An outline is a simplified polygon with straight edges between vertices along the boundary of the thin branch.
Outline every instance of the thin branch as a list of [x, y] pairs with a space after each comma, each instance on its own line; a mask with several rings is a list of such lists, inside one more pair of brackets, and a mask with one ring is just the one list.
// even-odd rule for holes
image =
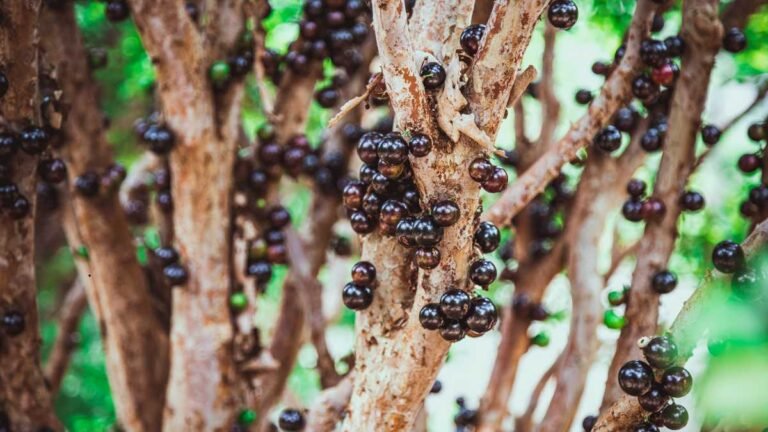
[[538, 147], [548, 148], [551, 144], [559, 121], [560, 108], [560, 104], [554, 90], [554, 64], [555, 52], [557, 29], [548, 23], [544, 33], [544, 48], [542, 64], [542, 78], [538, 87], [543, 112], [541, 126], [538, 141]]
[[618, 268], [628, 257], [636, 255], [639, 248], [640, 242], [635, 240], [631, 245], [623, 247], [619, 247], [614, 250], [611, 255], [611, 262], [609, 268], [603, 276], [604, 285], [608, 282]]
[[633, 275], [627, 308], [625, 315], [629, 324], [622, 329], [609, 372], [602, 406], [605, 410], [618, 399], [621, 393], [615, 378], [619, 368], [627, 361], [640, 355], [636, 343], [639, 337], [655, 334], [658, 316], [659, 294], [654, 291], [651, 285], [653, 274], [665, 269], [677, 237], [677, 222], [682, 210], [680, 199], [694, 164], [695, 144], [701, 121], [700, 117], [705, 104], [710, 76], [716, 54], [720, 46], [723, 31], [717, 16], [717, 2], [712, 0], [684, 4], [681, 34], [686, 41], [686, 52], [682, 58], [681, 74], [673, 97], [669, 119], [668, 143], [676, 143], [665, 148], [656, 182], [653, 196], [664, 203], [666, 210], [660, 221], [648, 221], [638, 252], [638, 261]]
[[513, 85], [509, 100], [507, 106], [512, 106], [516, 104], [532, 82], [537, 78], [537, 70], [532, 66], [530, 65], [520, 73], [519, 73]]
[[[697, 342], [705, 330], [702, 326], [707, 326], [707, 316], [712, 300], [720, 291], [724, 284], [710, 272], [704, 278], [701, 284], [685, 303], [668, 331], [677, 343], [682, 363], [690, 357]], [[634, 424], [642, 420], [647, 414], [640, 406], [635, 397], [624, 395], [602, 413], [592, 432], [623, 432], [627, 430]], [[768, 242], [768, 220], [758, 225], [742, 244], [745, 254], [749, 257], [753, 255], [764, 245]]]
[[290, 282], [302, 287], [301, 299], [304, 300], [304, 309], [308, 312], [311, 340], [317, 352], [317, 369], [320, 374], [321, 386], [326, 388], [335, 386], [341, 378], [335, 368], [335, 363], [327, 347], [325, 335], [326, 325], [322, 313], [309, 313], [312, 309], [322, 311], [322, 286], [313, 273], [310, 262], [305, 252], [307, 245], [300, 239], [295, 231], [289, 228], [286, 231], [286, 244], [293, 274], [297, 280]]
[[348, 375], [335, 386], [324, 390], [313, 404], [307, 416], [307, 432], [325, 432], [335, 430], [336, 425], [341, 421], [352, 394], [353, 382], [353, 375]]
[[67, 372], [73, 350], [76, 346], [75, 340], [81, 318], [87, 307], [87, 298], [84, 285], [78, 277], [71, 286], [58, 313], [57, 326], [57, 335], [52, 347], [51, 352], [45, 365], [45, 375], [51, 394], [57, 394], [62, 380]]
[[540, 378], [533, 390], [529, 399], [528, 406], [522, 415], [515, 420], [515, 431], [520, 432], [527, 432], [531, 431], [533, 424], [533, 417], [540, 401], [541, 395], [554, 374], [557, 370], [562, 356], [559, 356], [557, 360], [550, 366]]
[[630, 82], [640, 66], [639, 51], [640, 42], [648, 32], [656, 6], [651, 2], [638, 2], [628, 35], [626, 54], [604, 85], [600, 93], [590, 105], [588, 111], [566, 134], [553, 148], [549, 150], [513, 184], [507, 189], [494, 205], [490, 207], [484, 217], [498, 226], [508, 226], [515, 215], [529, 202], [545, 188], [548, 183], [558, 175], [563, 165], [573, 159], [579, 150], [588, 144], [599, 129], [607, 124], [614, 112], [631, 98]]

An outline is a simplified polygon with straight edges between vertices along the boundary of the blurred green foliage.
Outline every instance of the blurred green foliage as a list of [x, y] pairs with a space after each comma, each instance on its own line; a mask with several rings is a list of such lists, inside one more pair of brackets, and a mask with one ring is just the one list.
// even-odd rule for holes
[[[134, 120], [154, 110], [152, 90], [155, 76], [132, 21], [115, 25], [104, 19], [104, 2], [87, 0], [76, 2], [76, 16], [89, 48], [106, 49], [109, 64], [95, 73], [102, 89], [101, 106], [111, 125], [108, 137], [122, 163], [130, 165], [140, 153], [132, 128]], [[669, 266], [679, 274], [699, 279], [710, 266], [709, 258], [713, 245], [724, 238], [742, 240], [749, 226], [739, 214], [739, 203], [759, 180], [739, 178], [734, 167], [737, 156], [732, 151], [713, 155], [712, 170], [728, 180], [729, 186], [717, 204], [698, 214], [684, 216], [681, 221], [678, 248]], [[115, 424], [115, 413], [110, 394], [98, 328], [92, 316], [88, 313], [81, 322], [77, 349], [56, 401], [56, 410], [70, 431], [98, 431], [110, 429]], [[733, 354], [714, 357], [697, 390], [702, 408], [716, 418], [735, 413], [754, 413], [767, 423], [768, 390], [768, 345], [764, 337], [749, 344], [740, 344]], [[585, 58], [570, 50], [562, 50], [555, 68], [567, 72], [569, 79], [558, 81], [558, 92], [566, 108], [559, 130], [576, 118], [572, 97], [574, 89], [585, 84], [598, 85], [599, 81], [587, 72], [592, 61], [610, 59], [620, 44], [636, 0], [577, 0], [581, 11], [580, 23], [557, 43], [577, 43], [591, 53], [600, 52], [600, 58]], [[63, 246], [39, 267], [40, 304], [45, 358], [56, 335], [55, 314], [62, 288], [74, 279], [74, 259], [88, 259]], [[764, 7], [752, 20], [746, 31], [749, 41], [749, 49], [733, 57], [736, 68], [723, 81], [749, 81], [768, 70], [768, 9]], [[271, 1], [274, 11], [264, 24], [268, 31], [267, 46], [283, 54], [297, 36], [302, 0]], [[766, 332], [751, 320], [754, 311], [746, 310], [744, 304], [723, 300], [712, 319], [730, 326], [711, 330], [728, 333], [735, 341]], [[304, 347], [289, 381], [289, 388], [300, 401], [308, 401], [318, 393], [319, 379], [314, 369], [315, 355], [311, 347]], [[265, 295], [260, 298], [258, 324], [268, 330], [276, 317], [285, 268], [278, 267]], [[252, 137], [265, 119], [253, 77], [248, 77], [243, 113], [246, 133]], [[305, 188], [292, 188], [285, 199], [298, 227], [308, 212], [309, 194]], [[314, 146], [320, 142], [329, 113], [313, 103], [306, 132]], [[355, 319], [354, 313], [343, 308], [340, 317], [331, 329], [346, 350], [352, 349], [349, 334]], [[496, 281], [488, 294], [499, 303], [510, 299], [511, 285]], [[667, 24], [660, 36], [673, 35], [679, 26], [680, 10], [676, 6], [666, 16]], [[619, 219], [618, 226], [627, 239], [636, 238], [643, 232], [640, 226]], [[659, 158], [653, 158], [637, 175], [651, 181]], [[536, 36], [527, 58], [538, 65], [542, 43]], [[739, 135], [725, 134], [722, 145], [744, 141], [742, 127]], [[144, 234], [148, 247], [157, 242], [157, 232], [150, 228]], [[743, 389], [759, 386], [763, 391], [752, 391], [749, 403], [743, 403]], [[549, 334], [543, 331], [533, 337], [541, 346], [549, 343]], [[544, 326], [562, 325], [565, 312]], [[696, 177], [692, 185], [705, 185], [713, 180]], [[137, 252], [141, 261], [146, 263], [146, 249], [141, 246]], [[508, 128], [501, 135], [500, 144], [510, 139]], [[528, 121], [538, 121], [541, 113], [535, 113]], [[615, 328], [621, 317], [611, 317]], [[579, 74], [570, 73], [576, 68], [584, 70]], [[500, 267], [501, 261], [494, 255], [494, 262]], [[579, 172], [568, 166], [568, 173]]]

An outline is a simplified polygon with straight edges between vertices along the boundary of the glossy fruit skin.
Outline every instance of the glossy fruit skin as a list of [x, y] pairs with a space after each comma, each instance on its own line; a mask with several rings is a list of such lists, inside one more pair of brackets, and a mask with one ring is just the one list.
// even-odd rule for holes
[[483, 297], [478, 297], [471, 300], [469, 313], [466, 317], [466, 325], [471, 330], [482, 334], [491, 330], [497, 322], [498, 314], [496, 307], [490, 299]]
[[356, 310], [363, 310], [370, 306], [373, 300], [373, 291], [368, 287], [360, 286], [350, 282], [345, 285], [342, 292], [342, 298], [344, 303], [349, 309]]
[[661, 369], [666, 369], [673, 365], [678, 356], [678, 347], [672, 339], [666, 336], [658, 336], [651, 339], [646, 346], [643, 347], [642, 350], [647, 362], [653, 367]]
[[747, 173], [751, 173], [756, 171], [761, 168], [761, 160], [757, 155], [753, 154], [744, 154], [739, 158], [738, 163], [738, 167], [742, 172]]
[[645, 64], [651, 67], [658, 67], [663, 65], [667, 58], [667, 48], [665, 43], [661, 41], [653, 39], [647, 39], [641, 42], [640, 51], [640, 57]]
[[640, 117], [637, 111], [630, 106], [628, 107], [623, 107], [618, 110], [614, 116], [612, 122], [613, 126], [617, 128], [619, 131], [626, 132], [632, 132], [635, 128]]
[[352, 280], [356, 285], [370, 287], [375, 283], [377, 273], [375, 266], [371, 263], [367, 261], [359, 261], [352, 266], [351, 275]]
[[20, 335], [25, 329], [26, 325], [24, 316], [21, 312], [17, 311], [6, 311], [2, 317], [2, 326], [5, 333], [11, 337]]
[[678, 34], [673, 36], [667, 37], [664, 41], [667, 51], [668, 56], [673, 57], [680, 57], [683, 53], [685, 48], [685, 44], [682, 38]]
[[683, 397], [689, 393], [693, 384], [693, 378], [689, 372], [684, 368], [676, 366], [673, 366], [664, 371], [660, 383], [664, 392], [669, 395], [676, 398]]
[[260, 260], [249, 263], [246, 270], [246, 274], [249, 276], [255, 277], [256, 282], [259, 284], [264, 284], [270, 281], [272, 274], [272, 266], [266, 261]]
[[494, 167], [488, 159], [484, 158], [476, 158], [470, 163], [469, 168], [469, 174], [472, 179], [477, 182], [481, 183], [487, 180], [493, 173]]
[[433, 218], [438, 225], [442, 227], [448, 227], [453, 225], [459, 220], [461, 212], [458, 206], [455, 202], [446, 200], [434, 204], [432, 207], [431, 212]]
[[17, 152], [21, 145], [18, 136], [12, 133], [6, 132], [2, 132], [0, 135], [0, 159], [4, 159], [8, 158]]
[[377, 132], [368, 132], [363, 135], [358, 142], [356, 150], [359, 157], [365, 164], [374, 165], [378, 162], [378, 157], [377, 148], [383, 137], [383, 135]]
[[620, 386], [624, 392], [632, 396], [639, 396], [650, 390], [654, 379], [653, 370], [649, 365], [641, 361], [633, 360], [624, 364], [618, 372], [618, 381]]
[[142, 135], [142, 140], [152, 152], [161, 155], [168, 154], [173, 148], [175, 141], [175, 137], [172, 131], [164, 125], [151, 124]]
[[376, 227], [376, 225], [372, 219], [362, 211], [354, 211], [349, 217], [350, 223], [354, 231], [359, 234], [368, 234], [374, 231]]
[[509, 179], [507, 172], [502, 168], [495, 166], [489, 178], [480, 184], [484, 190], [491, 193], [497, 193], [501, 192], [507, 188]]
[[643, 216], [642, 209], [643, 205], [641, 201], [633, 199], [630, 199], [623, 204], [622, 209], [622, 213], [624, 217], [628, 220], [632, 222], [638, 222], [643, 220]]
[[674, 82], [677, 75], [678, 68], [673, 62], [669, 62], [655, 68], [651, 72], [651, 79], [656, 83], [660, 85], [669, 86]]
[[422, 327], [428, 330], [438, 330], [443, 324], [445, 318], [440, 309], [440, 305], [436, 303], [430, 303], [422, 307], [419, 314], [419, 319]]
[[760, 141], [764, 139], [766, 135], [765, 125], [761, 123], [754, 123], [749, 126], [747, 133], [749, 138], [754, 141]]
[[480, 259], [470, 264], [469, 275], [470, 280], [475, 284], [485, 287], [489, 286], [490, 284], [494, 282], [497, 276], [497, 270], [494, 264], [490, 261], [484, 259]]
[[75, 179], [74, 187], [77, 192], [81, 195], [85, 197], [92, 197], [96, 196], [99, 192], [99, 183], [100, 185], [99, 177], [97, 174], [91, 171], [87, 171], [82, 174]]
[[42, 179], [50, 183], [56, 184], [65, 180], [66, 178], [67, 171], [65, 163], [60, 159], [49, 159], [41, 161], [38, 165], [38, 172]]
[[499, 229], [491, 222], [483, 221], [478, 226], [474, 234], [474, 238], [473, 239], [476, 246], [480, 249], [482, 253], [490, 253], [497, 249], [500, 243], [500, 237], [501, 237]]
[[643, 422], [633, 426], [632, 432], [659, 432], [659, 428], [655, 425], [649, 422]]
[[589, 104], [593, 99], [593, 94], [589, 90], [581, 89], [579, 90], [578, 90], [575, 96], [575, 99], [578, 104], [585, 105]]
[[13, 203], [9, 209], [9, 213], [12, 218], [16, 220], [22, 219], [29, 215], [31, 209], [31, 205], [27, 198], [21, 195], [16, 197]]
[[434, 90], [442, 87], [446, 79], [446, 72], [443, 66], [435, 62], [430, 62], [421, 67], [420, 74], [423, 80], [424, 87], [428, 90]]
[[638, 198], [642, 197], [645, 193], [647, 186], [645, 182], [641, 180], [637, 179], [631, 179], [628, 183], [626, 188], [627, 192], [631, 197]]
[[454, 320], [460, 320], [465, 318], [470, 308], [470, 296], [462, 290], [453, 288], [445, 292], [440, 299], [440, 310], [447, 319]]
[[745, 259], [743, 250], [740, 245], [729, 240], [725, 240], [717, 244], [714, 249], [712, 255], [712, 260], [716, 269], [724, 273], [733, 273], [745, 267]]
[[621, 133], [614, 125], [609, 125], [596, 134], [593, 140], [594, 145], [604, 152], [610, 153], [618, 149], [621, 145]]
[[632, 82], [632, 91], [634, 96], [639, 99], [644, 101], [649, 99], [657, 95], [659, 91], [659, 87], [657, 83], [652, 80], [652, 78], [645, 74], [641, 74], [635, 78]]
[[430, 217], [423, 217], [416, 220], [413, 226], [413, 237], [417, 245], [423, 247], [434, 247], [442, 240], [443, 234], [443, 228], [438, 225], [435, 220]]
[[416, 220], [415, 218], [407, 217], [401, 219], [396, 226], [396, 238], [400, 244], [406, 247], [415, 247], [416, 243], [413, 231]]
[[721, 131], [716, 126], [710, 125], [706, 125], [702, 128], [701, 133], [702, 139], [706, 145], [711, 146], [715, 145], [720, 139], [721, 135]]
[[586, 416], [582, 421], [582, 428], [584, 432], [591, 432], [595, 425], [596, 425], [598, 418], [595, 416], [589, 415], [591, 416]]
[[365, 194], [366, 188], [364, 184], [360, 182], [351, 182], [346, 185], [342, 193], [343, 201], [345, 207], [350, 210], [359, 210], [362, 206], [362, 201]]
[[649, 128], [644, 134], [641, 139], [640, 146], [647, 152], [655, 152], [661, 149], [663, 142], [663, 138], [658, 129], [654, 128]]
[[571, 0], [555, 0], [550, 3], [548, 10], [548, 17], [549, 21], [554, 27], [565, 30], [572, 28], [578, 20], [578, 8], [575, 2]]
[[672, 430], [679, 430], [683, 428], [687, 425], [689, 419], [689, 415], [686, 409], [682, 405], [676, 404], [672, 404], [661, 410], [661, 417], [664, 426]]
[[154, 255], [158, 260], [162, 266], [167, 266], [171, 264], [175, 263], [179, 261], [179, 255], [177, 251], [173, 248], [169, 247], [159, 247], [153, 250]]
[[432, 247], [426, 248], [416, 248], [414, 259], [417, 266], [422, 269], [429, 270], [436, 268], [439, 265], [441, 257], [440, 251], [436, 248]]
[[408, 210], [405, 204], [400, 201], [394, 200], [386, 200], [381, 206], [379, 216], [380, 222], [388, 225], [395, 226], [408, 214]]
[[652, 412], [656, 412], [662, 409], [666, 405], [670, 398], [662, 389], [659, 385], [654, 384], [650, 390], [637, 398], [640, 405], [645, 411]]
[[699, 211], [704, 208], [705, 204], [705, 200], [702, 194], [698, 192], [692, 191], [686, 191], [681, 198], [681, 203], [684, 210], [691, 212], [695, 212]]
[[447, 341], [452, 342], [456, 342], [462, 339], [466, 336], [466, 330], [464, 326], [460, 321], [452, 320], [446, 320], [443, 324], [439, 329], [439, 333], [442, 338]]
[[19, 138], [22, 150], [28, 154], [33, 155], [40, 154], [47, 147], [50, 137], [47, 131], [40, 127], [34, 126], [27, 126], [19, 133]]
[[416, 157], [425, 157], [431, 152], [432, 148], [432, 141], [430, 137], [426, 135], [418, 133], [414, 133], [408, 145], [411, 154]]
[[165, 279], [168, 284], [174, 286], [178, 285], [182, 285], [186, 283], [188, 279], [188, 274], [186, 269], [181, 265], [177, 263], [172, 264], [168, 265], [163, 269], [163, 274]]
[[408, 159], [408, 146], [406, 142], [399, 133], [390, 133], [383, 137], [378, 143], [376, 148], [377, 154], [380, 160], [387, 164], [394, 165], [399, 165], [405, 163]]
[[278, 421], [279, 426], [282, 430], [292, 432], [302, 431], [305, 427], [306, 423], [305, 419], [303, 415], [299, 410], [293, 409], [284, 409], [280, 414]]
[[460, 39], [460, 44], [463, 50], [470, 56], [474, 56], [477, 52], [481, 41], [485, 33], [486, 29], [485, 24], [474, 24], [465, 28], [461, 34]]
[[661, 294], [665, 294], [669, 293], [674, 290], [677, 284], [677, 278], [675, 274], [667, 270], [663, 270], [658, 272], [653, 276], [652, 281], [652, 287], [657, 293]]
[[125, 0], [108, 0], [105, 11], [105, 14], [108, 20], [112, 22], [120, 22], [126, 20], [130, 15], [130, 10], [128, 5]]
[[742, 30], [736, 27], [732, 27], [725, 34], [723, 40], [723, 48], [727, 51], [733, 53], [737, 53], [742, 51], [746, 48], [747, 44], [747, 40]]

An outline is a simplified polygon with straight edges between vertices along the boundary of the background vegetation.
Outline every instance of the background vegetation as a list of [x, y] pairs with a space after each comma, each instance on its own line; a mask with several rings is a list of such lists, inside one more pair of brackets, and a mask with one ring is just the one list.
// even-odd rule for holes
[[[708, 258], [714, 244], [726, 237], [738, 241], [745, 237], [749, 224], [739, 215], [739, 204], [760, 181], [758, 174], [745, 176], [735, 168], [739, 155], [760, 149], [745, 136], [748, 124], [765, 119], [768, 109], [765, 103], [729, 130], [693, 179], [691, 187], [703, 193], [709, 203], [703, 212], [682, 216], [680, 241], [669, 266], [682, 278], [678, 291], [663, 298], [661, 318], [668, 323], [711, 264]], [[111, 124], [109, 138], [120, 162], [128, 166], [141, 154], [131, 127], [135, 119], [152, 111], [153, 70], [131, 20], [117, 25], [105, 20], [102, 2], [84, 1], [77, 3], [77, 19], [93, 52], [105, 49], [109, 63], [95, 74], [102, 87], [102, 107]], [[690, 411], [695, 417], [743, 414], [762, 417], [768, 425], [768, 381], [768, 370], [768, 331], [754, 321], [753, 312], [726, 303], [711, 319], [730, 324], [729, 338], [745, 346], [726, 358], [695, 357], [691, 368], [698, 380]], [[611, 58], [631, 17], [634, 0], [578, 0], [580, 19], [574, 30], [558, 33], [556, 63], [556, 91], [564, 107], [559, 132], [563, 132], [585, 109], [574, 102], [573, 95], [578, 88], [597, 89], [602, 79], [589, 71], [592, 61]], [[80, 323], [80, 332], [73, 358], [56, 403], [57, 413], [71, 431], [110, 430], [115, 420], [98, 328], [89, 312]], [[714, 74], [705, 121], [722, 125], [750, 104], [757, 87], [768, 75], [768, 8], [764, 8], [751, 19], [746, 31], [750, 47], [739, 55], [721, 54]], [[465, 396], [474, 406], [486, 385], [499, 335], [456, 343], [441, 375], [444, 391], [428, 399], [432, 430], [449, 430], [457, 396]], [[550, 320], [532, 325], [533, 333], [546, 333], [552, 339], [548, 347], [535, 349], [524, 359], [512, 403], [519, 409], [540, 375], [557, 356], [568, 335], [569, 294], [566, 278], [558, 278], [551, 286], [545, 302], [551, 310], [560, 311]], [[56, 334], [54, 316], [63, 288], [75, 278], [74, 260], [76, 255], [64, 245], [40, 263], [39, 292], [45, 357]], [[351, 260], [329, 265], [320, 278], [330, 286], [329, 308], [338, 310], [338, 319], [329, 326], [329, 347], [337, 360], [352, 351], [354, 314], [339, 305], [339, 273], [345, 274]], [[267, 46], [283, 53], [297, 34], [302, 0], [272, 0], [274, 11], [265, 24], [268, 31]], [[306, 346], [289, 381], [289, 389], [299, 405], [310, 400], [319, 391], [319, 379], [314, 369], [314, 351]], [[610, 351], [606, 348], [592, 371], [581, 409], [582, 414], [592, 413], [598, 405]], [[259, 307], [261, 328], [268, 332], [268, 324], [274, 321], [285, 269], [279, 269]], [[252, 134], [263, 121], [257, 88], [249, 81], [244, 111], [246, 130]], [[315, 104], [312, 108], [307, 133], [314, 145], [319, 142], [330, 114]], [[297, 186], [285, 197], [298, 227], [308, 205], [308, 193]], [[626, 245], [640, 236], [643, 229], [616, 216], [614, 223]], [[496, 282], [489, 295], [500, 304], [509, 301], [514, 287], [506, 282]], [[136, 232], [138, 257], [145, 259], [144, 247], [156, 244], [155, 233], [151, 230]], [[627, 262], [612, 279], [608, 289], [619, 289], [630, 280], [633, 263]], [[526, 63], [539, 65], [543, 42], [540, 34], [534, 37]], [[498, 145], [505, 148], [515, 147], [511, 119], [503, 125]], [[651, 181], [660, 154], [651, 155], [636, 176]], [[677, 33], [679, 11], [671, 10], [661, 37]], [[541, 122], [537, 104], [527, 104], [527, 119], [532, 125]], [[617, 330], [602, 328], [601, 341], [608, 347], [617, 336]], [[351, 232], [340, 226], [339, 232], [352, 238]], [[568, 166], [566, 171], [575, 175], [579, 168]]]

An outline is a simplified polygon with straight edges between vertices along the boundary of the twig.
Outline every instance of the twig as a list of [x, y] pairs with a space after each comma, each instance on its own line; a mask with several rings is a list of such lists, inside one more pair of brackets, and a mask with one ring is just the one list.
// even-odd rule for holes
[[74, 341], [81, 318], [87, 307], [87, 299], [84, 284], [77, 278], [70, 288], [58, 313], [57, 325], [58, 331], [45, 366], [45, 375], [51, 394], [57, 394], [62, 380], [65, 375], [69, 365], [72, 352], [76, 345]]
[[627, 361], [640, 355], [636, 343], [638, 337], [655, 334], [658, 316], [659, 294], [653, 290], [651, 283], [654, 273], [664, 269], [674, 248], [677, 220], [682, 210], [680, 199], [695, 161], [694, 155], [696, 138], [701, 122], [700, 117], [704, 107], [711, 70], [714, 64], [714, 58], [719, 48], [723, 30], [717, 18], [717, 2], [712, 0], [702, 0], [693, 5], [689, 3], [684, 6], [681, 34], [687, 43], [681, 66], [682, 74], [676, 86], [669, 118], [670, 127], [667, 141], [676, 145], [665, 148], [655, 186], [654, 197], [663, 201], [666, 210], [661, 220], [648, 222], [638, 250], [639, 259], [633, 274], [627, 309], [625, 315], [629, 322], [621, 331], [616, 350], [609, 372], [602, 406], [605, 410], [620, 397], [621, 393], [615, 378], [618, 369]]
[[[609, 268], [603, 276], [604, 281], [604, 285], [607, 283], [624, 260], [629, 257], [635, 255], [639, 247], [640, 241], [636, 241], [628, 246], [622, 248], [618, 248], [613, 251], [611, 261]], [[613, 241], [616, 243], [616, 240]]]
[[518, 74], [512, 88], [507, 106], [512, 106], [516, 104], [521, 96], [527, 89], [531, 82], [535, 80], [537, 76], [537, 70], [530, 64], [524, 71]]
[[538, 87], [543, 113], [538, 142], [538, 147], [549, 148], [553, 140], [553, 137], [559, 120], [560, 108], [560, 104], [554, 90], [554, 61], [557, 30], [548, 22], [544, 34], [544, 41], [545, 41], [542, 64], [542, 78]]
[[638, 2], [629, 32], [626, 53], [619, 65], [606, 82], [600, 94], [592, 103], [587, 112], [566, 134], [557, 144], [538, 159], [536, 163], [513, 183], [487, 212], [485, 218], [499, 226], [508, 226], [512, 218], [529, 202], [545, 188], [548, 183], [558, 175], [562, 166], [573, 159], [581, 148], [588, 144], [596, 132], [608, 122], [613, 113], [631, 97], [630, 81], [640, 66], [639, 51], [640, 42], [648, 32], [652, 18], [656, 8], [652, 2]]
[[339, 110], [329, 121], [327, 127], [328, 129], [332, 128], [350, 112], [355, 109], [358, 105], [366, 100], [373, 88], [374, 88], [380, 83], [383, 78], [383, 76], [379, 74], [374, 77], [366, 86], [364, 91], [361, 95], [353, 97], [343, 104]]
[[[685, 303], [670, 327], [669, 332], [678, 345], [679, 355], [683, 363], [690, 357], [697, 342], [705, 330], [702, 326], [708, 326], [706, 317], [712, 300], [720, 291], [723, 284], [710, 272], [703, 279], [701, 284]], [[640, 406], [635, 397], [624, 395], [608, 408], [604, 410], [592, 432], [622, 432], [628, 430], [631, 426], [644, 418], [647, 414]], [[768, 242], [768, 220], [758, 225], [742, 244], [745, 253], [749, 258]]]
[[533, 416], [537, 408], [543, 391], [556, 371], [560, 362], [561, 355], [540, 378], [533, 390], [529, 399], [528, 406], [522, 415], [515, 420], [515, 431], [520, 432], [529, 432], [533, 425]]
[[295, 275], [296, 281], [289, 282], [302, 287], [301, 298], [304, 302], [304, 308], [308, 313], [311, 339], [317, 352], [317, 368], [320, 374], [321, 386], [326, 388], [335, 386], [339, 382], [340, 377], [335, 368], [335, 363], [327, 347], [325, 336], [326, 325], [322, 313], [309, 313], [312, 309], [322, 311], [322, 285], [317, 281], [309, 260], [305, 252], [307, 245], [301, 240], [293, 229], [289, 228], [286, 231], [286, 244], [292, 270], [291, 274]]

